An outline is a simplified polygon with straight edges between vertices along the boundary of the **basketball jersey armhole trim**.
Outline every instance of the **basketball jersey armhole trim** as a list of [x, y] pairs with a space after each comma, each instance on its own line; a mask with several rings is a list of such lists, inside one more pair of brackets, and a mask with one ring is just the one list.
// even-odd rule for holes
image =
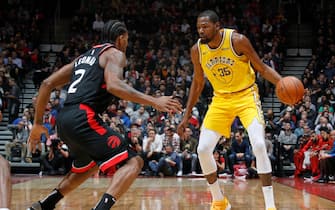
[[232, 53], [238, 58], [240, 58], [244, 55], [238, 55], [233, 46], [233, 43], [232, 36], [235, 31], [236, 30], [232, 30], [229, 37], [230, 41], [230, 45]]
[[202, 60], [201, 53], [200, 40], [201, 39], [198, 39], [197, 43], [199, 58], [199, 62], [201, 65], [201, 58]]
[[115, 45], [109, 44], [107, 44], [104, 48], [103, 47], [99, 53], [99, 56], [105, 51], [110, 48], [114, 46]]

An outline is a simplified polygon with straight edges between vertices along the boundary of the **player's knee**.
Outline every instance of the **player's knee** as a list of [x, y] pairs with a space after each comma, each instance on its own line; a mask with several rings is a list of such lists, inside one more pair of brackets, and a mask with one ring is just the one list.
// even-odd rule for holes
[[203, 159], [201, 158], [208, 156], [212, 154], [212, 152], [208, 146], [204, 145], [203, 146], [199, 146], [197, 149], [199, 159]]
[[264, 155], [265, 154], [266, 156], [266, 149], [265, 142], [260, 141], [256, 141], [254, 144], [252, 149], [256, 157], [260, 155]]
[[133, 161], [132, 168], [134, 169], [135, 173], [139, 173], [142, 169], [144, 165], [144, 160], [139, 156], [137, 156], [132, 159], [134, 159]]

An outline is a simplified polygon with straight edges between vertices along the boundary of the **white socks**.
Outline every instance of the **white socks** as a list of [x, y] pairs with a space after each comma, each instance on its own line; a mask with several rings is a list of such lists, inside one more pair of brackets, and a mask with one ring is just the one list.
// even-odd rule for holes
[[274, 197], [273, 191], [273, 187], [271, 186], [263, 186], [262, 188], [265, 204], [266, 209], [271, 208], [275, 208]]
[[218, 180], [217, 180], [212, 184], [208, 184], [211, 192], [213, 201], [220, 201], [224, 199], [223, 193], [220, 187]]

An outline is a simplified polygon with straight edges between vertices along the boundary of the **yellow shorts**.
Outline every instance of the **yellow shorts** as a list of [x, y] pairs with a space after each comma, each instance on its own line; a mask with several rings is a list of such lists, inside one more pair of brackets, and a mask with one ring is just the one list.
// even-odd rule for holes
[[234, 93], [230, 93], [224, 94], [214, 96], [205, 117], [203, 124], [204, 127], [218, 132], [224, 136], [228, 137], [230, 136], [231, 128], [232, 123], [236, 116], [239, 117], [244, 127], [247, 128], [252, 122], [256, 118], [260, 123], [264, 124], [264, 120], [263, 113], [261, 106], [261, 102], [259, 98], [258, 90], [257, 85], [253, 85], [253, 86], [242, 91]]

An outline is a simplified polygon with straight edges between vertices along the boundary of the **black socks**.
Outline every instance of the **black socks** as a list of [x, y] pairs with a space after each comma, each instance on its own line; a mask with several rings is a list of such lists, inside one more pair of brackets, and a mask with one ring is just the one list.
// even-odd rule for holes
[[58, 189], [54, 189], [46, 198], [40, 201], [39, 202], [43, 210], [51, 210], [55, 208], [55, 206], [59, 200], [60, 201], [63, 197], [63, 196], [59, 191]]
[[112, 206], [113, 206], [116, 201], [116, 200], [112, 195], [105, 193], [104, 194], [103, 196], [97, 205], [93, 210], [110, 210]]
[[[40, 201], [39, 202], [42, 210], [50, 210], [54, 209], [56, 205], [63, 197], [63, 196], [59, 191], [58, 189], [54, 189], [46, 198]], [[101, 199], [94, 209], [95, 210], [110, 210], [116, 201], [116, 200], [112, 195], [105, 193], [102, 197]]]

